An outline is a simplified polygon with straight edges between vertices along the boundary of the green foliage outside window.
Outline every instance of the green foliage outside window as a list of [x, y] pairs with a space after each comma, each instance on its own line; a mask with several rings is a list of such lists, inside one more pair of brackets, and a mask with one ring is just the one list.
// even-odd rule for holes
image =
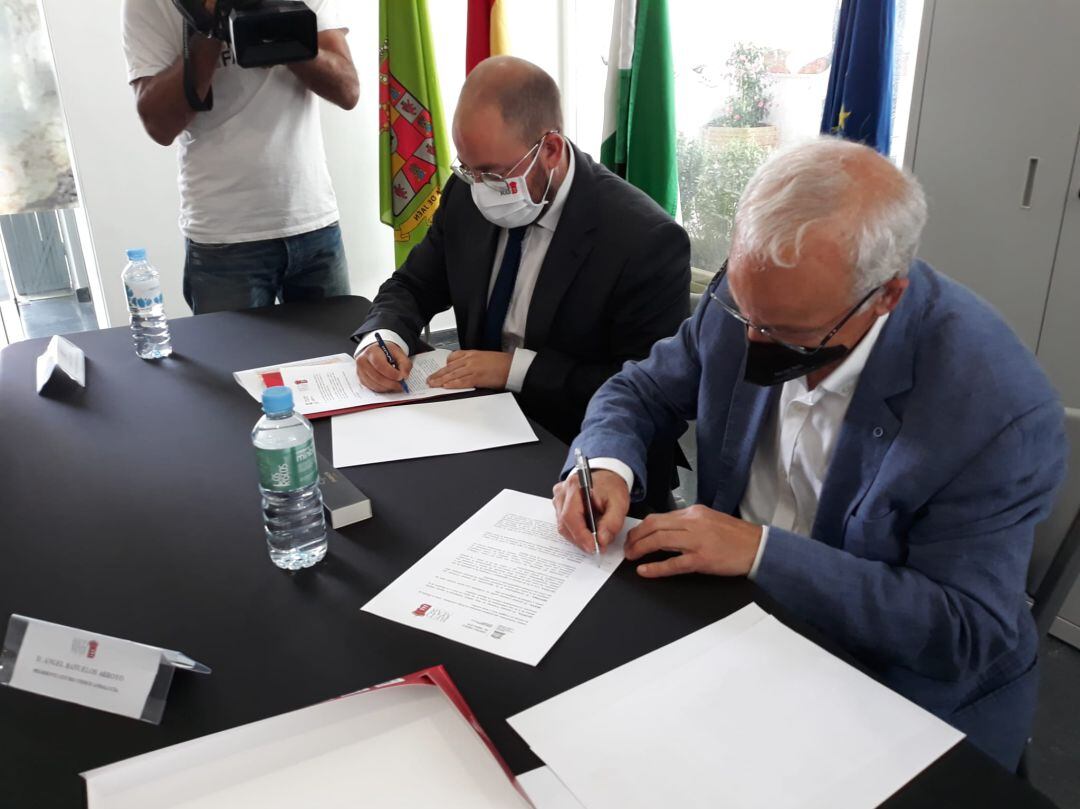
[[750, 140], [737, 139], [718, 145], [709, 144], [700, 138], [687, 138], [680, 134], [678, 143], [680, 192], [683, 225], [691, 238], [692, 266], [712, 272], [718, 271], [728, 252], [737, 204], [743, 190], [756, 169], [764, 160], [771, 150]]
[[726, 63], [733, 83], [733, 91], [721, 114], [711, 121], [710, 126], [745, 127], [755, 127], [764, 125], [768, 116], [771, 102], [770, 88], [771, 80], [768, 70], [769, 49], [748, 43], [739, 43], [733, 50]]

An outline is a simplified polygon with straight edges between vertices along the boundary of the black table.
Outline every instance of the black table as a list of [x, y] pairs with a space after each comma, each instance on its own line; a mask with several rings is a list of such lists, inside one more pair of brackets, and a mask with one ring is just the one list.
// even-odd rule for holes
[[[126, 327], [71, 336], [87, 355], [87, 389], [51, 399], [35, 395], [34, 359], [46, 346], [42, 339], [9, 346], [0, 355], [0, 627], [13, 612], [183, 651], [214, 669], [211, 677], [177, 673], [162, 724], [154, 726], [0, 687], [0, 808], [77, 807], [84, 805], [82, 771], [172, 744], [305, 706], [433, 665], [443, 663], [515, 773], [540, 764], [504, 718], [729, 614], [758, 596], [747, 581], [689, 577], [644, 583], [624, 564], [537, 668], [516, 663], [360, 612], [361, 606], [504, 487], [547, 496], [567, 448], [538, 427], [539, 444], [349, 469], [346, 474], [373, 499], [375, 518], [332, 535], [328, 559], [316, 568], [293, 575], [277, 570], [269, 561], [263, 535], [250, 430], [260, 414], [258, 406], [232, 379], [232, 371], [351, 350], [346, 338], [369, 306], [358, 297], [191, 318], [173, 322], [175, 356], [155, 364], [136, 359]], [[890, 800], [887, 807], [1051, 807], [1051, 803], [964, 742]], [[316, 444], [329, 452], [329, 423], [316, 422]]]

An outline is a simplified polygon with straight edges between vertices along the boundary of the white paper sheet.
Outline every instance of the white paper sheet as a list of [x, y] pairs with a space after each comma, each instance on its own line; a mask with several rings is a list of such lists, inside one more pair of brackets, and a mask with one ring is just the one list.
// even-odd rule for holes
[[439, 402], [418, 403], [407, 407], [389, 407], [332, 417], [333, 465], [338, 468], [406, 459], [469, 452], [497, 447], [534, 442], [538, 439], [511, 393], [500, 394]]
[[536, 666], [623, 560], [625, 533], [638, 522], [629, 519], [614, 543], [599, 556], [587, 555], [558, 534], [551, 499], [504, 490], [362, 608], [367, 612], [442, 636], [491, 653]]
[[545, 733], [548, 728], [574, 724], [615, 701], [631, 696], [671, 671], [718, 647], [731, 638], [745, 631], [769, 615], [756, 604], [752, 603], [727, 617], [639, 658], [594, 678], [576, 687], [509, 718], [508, 723], [522, 737], [528, 739]]
[[413, 366], [406, 381], [410, 392], [378, 393], [367, 389], [358, 379], [354, 359], [322, 364], [281, 368], [282, 381], [293, 391], [296, 411], [305, 415], [382, 404], [405, 403], [474, 389], [448, 389], [428, 386], [427, 380], [430, 375], [446, 366], [450, 352], [443, 348], [413, 356]]
[[584, 718], [567, 724], [564, 713], [552, 712], [553, 721], [539, 722], [535, 716], [524, 738], [588, 809], [632, 809], [658, 806], [793, 809], [869, 809], [881, 803], [960, 740], [963, 734], [823, 650], [768, 616], [630, 694], [606, 700]]
[[524, 789], [535, 809], [585, 809], [569, 790], [548, 767], [541, 767], [517, 776], [518, 783]]
[[301, 807], [437, 807], [444, 809], [525, 809], [526, 804], [472, 727], [437, 687], [408, 685], [360, 693], [166, 748], [86, 773], [88, 809], [247, 809], [297, 809]]

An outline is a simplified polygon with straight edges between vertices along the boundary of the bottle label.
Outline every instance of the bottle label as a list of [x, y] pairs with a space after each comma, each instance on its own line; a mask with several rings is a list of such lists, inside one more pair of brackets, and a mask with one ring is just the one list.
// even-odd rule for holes
[[304, 445], [275, 450], [263, 449], [256, 449], [261, 485], [266, 490], [278, 492], [292, 491], [310, 486], [318, 480], [318, 465], [313, 439], [309, 439]]
[[154, 280], [133, 285], [125, 283], [125, 287], [129, 309], [137, 312], [158, 305], [163, 305], [163, 294], [159, 283]]

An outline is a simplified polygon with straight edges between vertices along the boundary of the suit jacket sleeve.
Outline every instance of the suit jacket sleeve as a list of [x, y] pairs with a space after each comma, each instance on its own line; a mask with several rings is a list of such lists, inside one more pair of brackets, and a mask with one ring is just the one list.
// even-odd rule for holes
[[674, 440], [685, 431], [687, 422], [696, 417], [701, 371], [699, 344], [702, 322], [708, 307], [709, 296], [704, 296], [694, 315], [683, 322], [675, 335], [657, 342], [645, 361], [627, 363], [620, 372], [605, 383], [590, 402], [580, 434], [573, 443], [563, 473], [564, 477], [573, 466], [574, 448], [580, 448], [586, 456], [615, 458], [627, 464], [635, 475], [630, 497], [635, 503], [643, 499], [647, 488], [646, 459], [649, 446], [657, 439], [666, 438]]
[[626, 264], [608, 307], [614, 316], [610, 328], [612, 350], [609, 359], [603, 362], [588, 362], [548, 346], [540, 349], [529, 368], [520, 396], [526, 411], [566, 414], [564, 420], [577, 425], [589, 402], [600, 387], [618, 371], [626, 361], [645, 358], [656, 341], [674, 334], [688, 314], [690, 279], [690, 243], [685, 231], [673, 221], [667, 221], [653, 228]]
[[864, 531], [906, 532], [907, 558], [902, 566], [858, 557], [828, 544], [772, 528], [755, 580], [770, 596], [866, 659], [903, 667], [923, 676], [953, 681], [987, 669], [997, 657], [1015, 647], [1019, 632], [1017, 603], [1022, 603], [1035, 525], [1046, 516], [1064, 469], [1062, 407], [1050, 401], [1013, 420], [982, 449], [960, 474], [920, 509], [906, 529], [887, 516], [866, 521]]
[[369, 312], [363, 323], [351, 336], [357, 342], [366, 334], [378, 329], [392, 330], [402, 336], [414, 351], [419, 342], [422, 330], [435, 315], [449, 308], [451, 301], [445, 254], [445, 231], [448, 212], [463, 187], [456, 178], [451, 178], [444, 191], [441, 203], [423, 240], [413, 248], [403, 265], [381, 286]]

